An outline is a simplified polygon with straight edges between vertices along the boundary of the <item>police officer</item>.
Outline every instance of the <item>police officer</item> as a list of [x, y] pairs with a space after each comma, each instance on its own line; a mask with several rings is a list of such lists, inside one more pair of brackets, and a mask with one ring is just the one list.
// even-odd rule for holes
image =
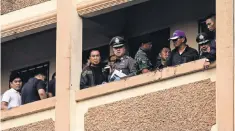
[[116, 56], [116, 61], [114, 62], [111, 74], [114, 70], [123, 71], [121, 72], [128, 76], [132, 76], [136, 75], [137, 70], [136, 67], [136, 61], [132, 58], [131, 57], [126, 55], [126, 50], [125, 46], [126, 42], [122, 37], [117, 36], [112, 38], [109, 44], [112, 48], [115, 56]]
[[206, 33], [200, 33], [196, 38], [196, 42], [199, 44], [200, 48], [200, 56], [198, 57], [202, 58], [206, 58], [206, 62], [204, 63], [204, 67], [207, 68], [211, 62], [215, 61], [216, 59], [216, 46], [214, 46], [214, 43], [212, 39], [211, 41]]
[[141, 43], [141, 45], [135, 56], [135, 59], [137, 63], [138, 67], [138, 74], [141, 73], [146, 73], [152, 70], [153, 68], [153, 66], [150, 60], [150, 53], [152, 46], [152, 41], [151, 43], [149, 39], [145, 39], [147, 40], [143, 40]]

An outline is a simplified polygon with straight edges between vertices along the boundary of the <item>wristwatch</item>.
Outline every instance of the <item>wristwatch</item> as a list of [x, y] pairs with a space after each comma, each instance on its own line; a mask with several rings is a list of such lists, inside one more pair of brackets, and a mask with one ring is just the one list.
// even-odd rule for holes
[[206, 62], [210, 62], [210, 60], [209, 59], [205, 59]]

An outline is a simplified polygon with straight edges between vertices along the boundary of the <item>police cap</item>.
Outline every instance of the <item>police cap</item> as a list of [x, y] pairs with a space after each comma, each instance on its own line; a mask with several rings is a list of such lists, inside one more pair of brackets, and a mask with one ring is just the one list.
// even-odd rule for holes
[[196, 38], [196, 42], [200, 45], [206, 44], [206, 43], [210, 42], [210, 39], [209, 39], [207, 34], [205, 33], [199, 33], [197, 37]]
[[126, 41], [124, 40], [125, 39], [119, 36], [115, 36], [117, 37], [113, 37], [110, 42], [109, 45], [113, 47], [114, 48], [121, 47], [125, 45], [126, 43]]

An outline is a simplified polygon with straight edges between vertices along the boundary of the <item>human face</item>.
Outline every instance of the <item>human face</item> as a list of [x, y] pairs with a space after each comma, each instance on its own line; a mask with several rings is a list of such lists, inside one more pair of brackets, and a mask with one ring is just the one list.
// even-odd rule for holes
[[100, 52], [95, 50], [96, 51], [92, 51], [90, 54], [90, 55], [89, 59], [92, 65], [98, 65], [100, 63], [101, 57], [100, 56]]
[[10, 83], [10, 87], [16, 90], [20, 90], [20, 89], [22, 85], [22, 80], [20, 78], [16, 78], [11, 82]]
[[214, 21], [211, 19], [207, 19], [206, 22], [207, 27], [210, 31], [214, 31], [216, 29], [216, 25]]
[[120, 57], [124, 56], [126, 49], [125, 51], [125, 47], [115, 47], [117, 48], [113, 48], [113, 53], [114, 51], [115, 56]]
[[206, 52], [209, 47], [209, 44], [202, 44], [204, 45], [200, 45], [200, 50], [205, 52], [205, 50]]
[[185, 40], [185, 38], [180, 38], [172, 40], [173, 43], [175, 47], [176, 48], [181, 46]]
[[171, 52], [169, 48], [163, 48], [160, 54], [161, 58], [164, 60], [166, 60], [169, 56]]
[[152, 46], [152, 43], [143, 43], [143, 46], [142, 47], [147, 50], [151, 50]]

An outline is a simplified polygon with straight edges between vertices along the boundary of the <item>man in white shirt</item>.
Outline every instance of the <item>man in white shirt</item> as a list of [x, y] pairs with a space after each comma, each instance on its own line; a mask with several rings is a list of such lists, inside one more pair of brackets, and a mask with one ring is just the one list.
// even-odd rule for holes
[[21, 97], [19, 91], [20, 90], [22, 85], [22, 81], [19, 75], [20, 74], [15, 73], [10, 75], [9, 85], [10, 89], [5, 92], [2, 97], [1, 105], [1, 109], [3, 110], [7, 110], [21, 105]]

